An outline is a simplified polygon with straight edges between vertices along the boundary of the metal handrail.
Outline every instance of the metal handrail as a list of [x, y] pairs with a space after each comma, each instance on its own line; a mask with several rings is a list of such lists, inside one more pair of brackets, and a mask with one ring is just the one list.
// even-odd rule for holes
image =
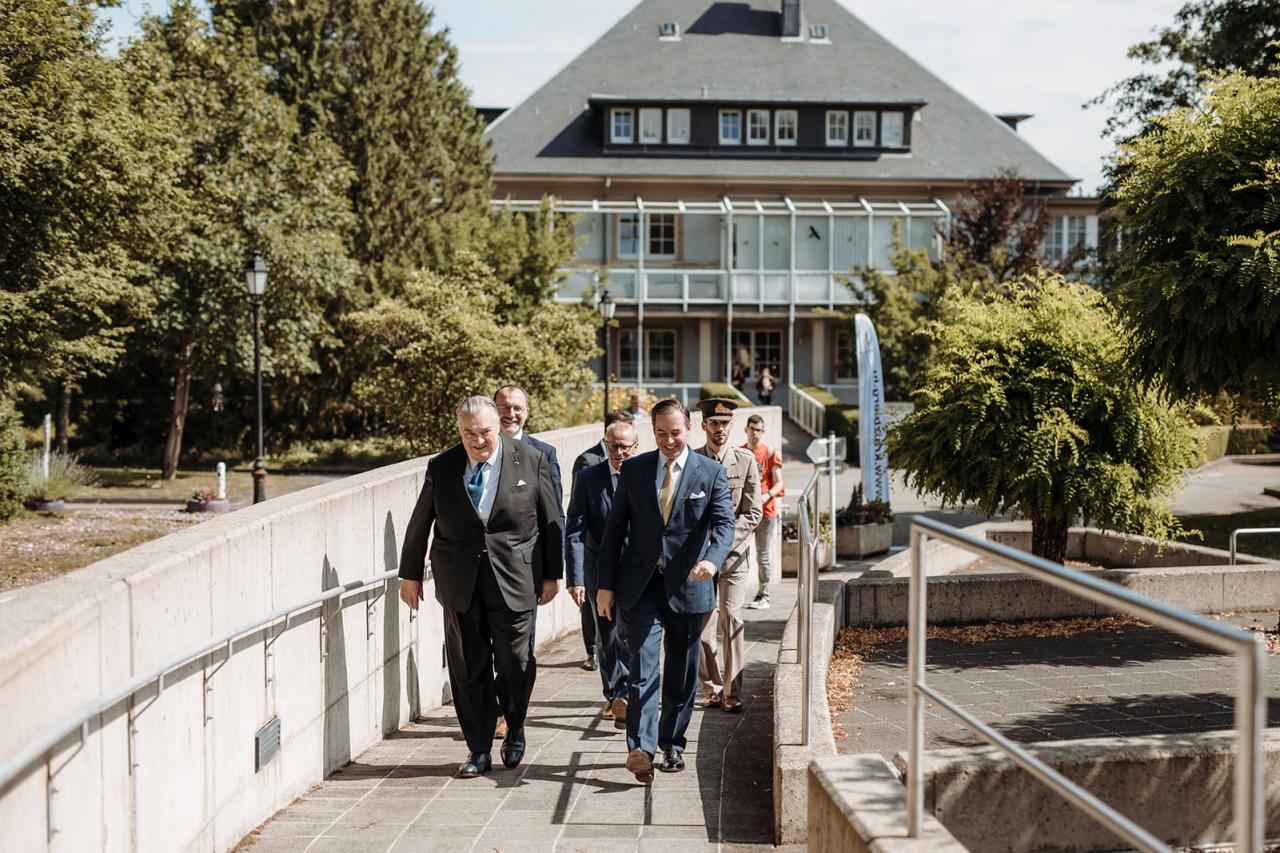
[[825, 405], [808, 393], [794, 384], [790, 384], [788, 388], [789, 400], [789, 415], [804, 431], [816, 437], [821, 435], [822, 418], [825, 412]]
[[384, 583], [398, 575], [398, 570], [390, 570], [361, 581], [352, 581], [237, 627], [182, 652], [127, 682], [121, 687], [86, 704], [61, 721], [42, 737], [27, 746], [0, 766], [0, 792], [57, 747], [64, 740], [79, 729], [82, 741], [87, 739], [89, 723], [96, 717], [135, 694], [153, 682], [160, 683], [157, 695], [165, 689], [165, 675], [224, 646], [230, 657], [232, 643], [238, 638], [270, 626], [284, 618], [286, 631], [292, 616], [326, 602], [369, 587]]
[[811, 700], [812, 662], [812, 615], [814, 600], [816, 548], [815, 527], [818, 519], [810, 519], [810, 503], [822, 469], [815, 469], [808, 482], [802, 491], [796, 505], [799, 554], [797, 598], [797, 652], [802, 671], [802, 700], [801, 745], [808, 746], [810, 737], [809, 724]]
[[1241, 534], [1252, 535], [1257, 534], [1280, 533], [1280, 528], [1276, 527], [1269, 528], [1242, 528], [1233, 530], [1230, 534], [1229, 541], [1229, 563], [1235, 566], [1237, 558], [1237, 536]]
[[1163, 842], [1025, 750], [954, 704], [949, 698], [925, 686], [927, 619], [927, 585], [924, 569], [926, 539], [935, 538], [976, 553], [1090, 601], [1142, 619], [1227, 654], [1238, 656], [1238, 692], [1235, 719], [1240, 741], [1237, 748], [1235, 811], [1238, 849], [1251, 853], [1262, 850], [1264, 806], [1263, 766], [1260, 735], [1266, 720], [1261, 684], [1265, 667], [1263, 647], [1258, 637], [1137, 593], [1077, 570], [962, 532], [934, 519], [916, 515], [910, 526], [911, 572], [909, 586], [908, 646], [909, 696], [908, 836], [921, 837], [924, 796], [923, 758], [925, 734], [925, 699], [935, 702], [962, 723], [1008, 755], [1018, 765], [1099, 822], [1141, 850], [1169, 851]]

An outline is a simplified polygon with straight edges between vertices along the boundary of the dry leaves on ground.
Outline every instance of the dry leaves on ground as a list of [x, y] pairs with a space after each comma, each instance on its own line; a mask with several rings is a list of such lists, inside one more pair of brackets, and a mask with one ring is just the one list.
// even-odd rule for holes
[[[844, 628], [838, 637], [828, 671], [827, 696], [833, 731], [838, 740], [847, 736], [837, 716], [851, 709], [855, 690], [859, 685], [863, 662], [885, 647], [907, 641], [907, 626]], [[1099, 631], [1119, 631], [1125, 628], [1144, 625], [1142, 621], [1126, 616], [1066, 619], [1011, 623], [991, 623], [955, 626], [934, 625], [928, 626], [928, 638], [966, 645], [976, 645], [993, 640], [1015, 638], [1062, 638]]]

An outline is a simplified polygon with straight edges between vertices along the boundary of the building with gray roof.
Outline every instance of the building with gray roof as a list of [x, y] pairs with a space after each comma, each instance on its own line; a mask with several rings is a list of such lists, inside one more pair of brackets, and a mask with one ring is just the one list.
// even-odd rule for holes
[[851, 344], [846, 324], [823, 313], [856, 300], [840, 278], [859, 266], [886, 267], [896, 232], [909, 244], [937, 253], [953, 207], [973, 182], [1012, 168], [1049, 204], [1055, 219], [1045, 252], [1060, 256], [1077, 243], [1097, 245], [1096, 202], [1067, 196], [1075, 180], [1045, 158], [1015, 131], [1026, 115], [991, 116], [885, 39], [834, 0], [644, 0], [521, 104], [499, 115], [490, 126], [500, 203], [532, 210], [544, 196], [554, 197], [557, 209], [578, 214], [579, 253], [559, 296], [574, 301], [604, 283], [620, 308], [609, 359], [618, 381], [691, 398], [700, 382], [730, 379], [738, 365], [750, 397], [759, 371], [768, 366], [783, 385], [817, 383], [847, 397], [853, 387], [844, 356]]

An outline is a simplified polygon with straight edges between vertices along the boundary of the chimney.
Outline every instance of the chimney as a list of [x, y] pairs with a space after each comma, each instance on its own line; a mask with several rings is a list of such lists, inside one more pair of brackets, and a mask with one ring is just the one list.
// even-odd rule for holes
[[801, 31], [801, 0], [782, 0], [782, 11], [781, 16], [782, 26], [781, 34], [783, 38], [799, 38]]

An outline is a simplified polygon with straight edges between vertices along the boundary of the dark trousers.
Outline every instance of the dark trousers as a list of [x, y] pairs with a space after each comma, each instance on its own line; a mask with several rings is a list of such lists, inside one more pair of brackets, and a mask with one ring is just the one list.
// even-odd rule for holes
[[470, 752], [491, 752], [497, 715], [501, 712], [512, 729], [522, 726], [527, 713], [530, 690], [536, 666], [530, 650], [534, 611], [513, 611], [507, 606], [487, 557], [483, 556], [479, 563], [476, 587], [470, 604], [464, 612], [444, 608], [446, 655], [454, 706]]
[[585, 651], [588, 657], [596, 655], [597, 633], [596, 617], [593, 606], [590, 601], [585, 601], [580, 609], [581, 625], [581, 630]]
[[660, 749], [674, 748], [682, 752], [686, 746], [685, 733], [690, 722], [697, 692], [700, 654], [700, 636], [703, 614], [676, 613], [669, 606], [661, 575], [656, 570], [646, 590], [632, 608], [622, 611], [630, 657], [630, 684], [627, 717], [627, 746], [629, 750], [638, 747], [653, 755]]
[[588, 585], [584, 608], [590, 608], [596, 641], [595, 645], [604, 698], [609, 701], [619, 698], [628, 699], [630, 659], [626, 639], [626, 630], [620, 612], [615, 608], [613, 620], [599, 616], [596, 610], [596, 590]]

